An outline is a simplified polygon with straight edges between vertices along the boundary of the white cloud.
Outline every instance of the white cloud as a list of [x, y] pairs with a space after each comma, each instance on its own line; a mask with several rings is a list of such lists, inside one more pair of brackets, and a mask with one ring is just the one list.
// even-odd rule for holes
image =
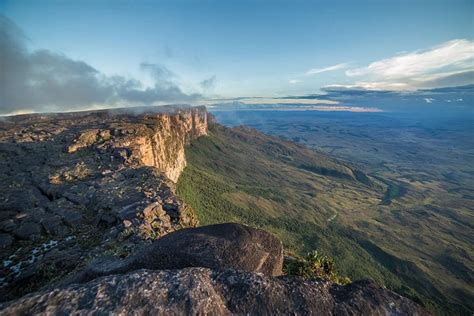
[[334, 71], [346, 68], [348, 67], [348, 64], [346, 63], [342, 63], [338, 64], [323, 68], [314, 68], [307, 71], [306, 74], [308, 76], [319, 74], [325, 72]]
[[363, 82], [356, 83], [355, 85], [362, 86], [366, 85], [371, 89], [387, 89], [394, 88], [397, 90], [410, 89], [414, 89], [422, 87], [434, 87], [436, 82], [441, 82], [443, 78], [463, 78], [464, 84], [468, 84], [474, 82], [474, 78], [465, 74], [474, 70], [474, 42], [464, 39], [456, 39], [428, 49], [407, 53], [397, 55], [393, 57], [373, 62], [366, 67], [346, 70], [346, 75], [350, 77], [359, 77], [364, 78]]
[[[16, 24], [0, 14], [0, 41], [1, 45], [0, 54], [1, 65], [0, 86], [2, 90], [0, 98], [0, 114], [39, 112], [85, 110], [109, 107], [143, 105], [152, 105], [194, 102], [202, 98], [202, 94], [185, 92], [179, 84], [175, 82], [176, 75], [164, 66], [156, 63], [140, 63], [140, 69], [148, 74], [152, 79], [152, 85], [146, 86], [141, 81], [121, 76], [107, 76], [83, 61], [74, 60], [62, 54], [43, 49], [39, 50], [28, 50], [27, 43], [27, 38]], [[211, 86], [215, 80], [213, 76], [207, 84]]]
[[290, 84], [295, 84], [300, 83], [303, 81], [301, 80], [296, 79], [292, 79], [288, 81]]
[[324, 86], [323, 89], [328, 90], [334, 89], [337, 90], [345, 90], [343, 89], [352, 90], [406, 90], [410, 88], [408, 84], [400, 82], [364, 82], [360, 81], [362, 82], [357, 82], [353, 84], [343, 85], [336, 84], [328, 85]]
[[305, 99], [283, 98], [247, 98], [249, 99], [244, 99], [240, 100], [241, 103], [246, 104], [304, 104], [308, 105], [313, 104], [337, 104], [340, 102], [331, 100], [309, 99]]
[[317, 105], [321, 104], [330, 105], [336, 105], [340, 103], [334, 100], [320, 99], [308, 99], [286, 98], [260, 97], [247, 97], [249, 98], [227, 99], [212, 99], [200, 102], [200, 104], [205, 105], [216, 105], [231, 102], [237, 102], [240, 104], [249, 105], [253, 105], [257, 104], [262, 105], [262, 104], [269, 105], [285, 105], [289, 104], [310, 105]]

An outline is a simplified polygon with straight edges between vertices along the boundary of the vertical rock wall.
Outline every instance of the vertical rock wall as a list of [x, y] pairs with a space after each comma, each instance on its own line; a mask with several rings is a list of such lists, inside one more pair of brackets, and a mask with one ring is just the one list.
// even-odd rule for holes
[[137, 137], [130, 145], [132, 149], [132, 155], [141, 160], [144, 165], [155, 167], [165, 174], [171, 181], [176, 182], [186, 165], [185, 152], [185, 146], [193, 139], [207, 134], [208, 129], [207, 118], [207, 113], [205, 108], [194, 108], [177, 111], [177, 113], [162, 113], [155, 115], [150, 119], [155, 123], [151, 127], [152, 132], [150, 134]]

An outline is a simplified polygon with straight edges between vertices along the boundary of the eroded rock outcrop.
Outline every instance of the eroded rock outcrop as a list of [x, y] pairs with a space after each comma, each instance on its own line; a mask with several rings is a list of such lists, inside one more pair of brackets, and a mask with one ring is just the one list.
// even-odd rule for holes
[[249, 227], [241, 224], [228, 223], [183, 229], [166, 235], [156, 240], [151, 244], [125, 259], [114, 257], [102, 257], [92, 261], [85, 269], [63, 280], [60, 284], [83, 283], [101, 276], [124, 273], [140, 269], [162, 270], [167, 269], [179, 269], [189, 267], [204, 267], [219, 270], [231, 268], [244, 271], [260, 273], [272, 276], [282, 275], [283, 255], [283, 247], [281, 241], [273, 235], [263, 230]]
[[149, 246], [135, 255], [133, 259], [135, 268], [160, 269], [174, 269], [188, 267], [205, 267], [217, 270], [231, 268], [245, 271], [261, 273], [272, 276], [282, 275], [283, 255], [283, 247], [281, 241], [273, 235], [263, 230], [249, 227], [241, 224], [227, 223], [180, 230], [165, 236], [155, 241]]
[[136, 161], [146, 166], [154, 167], [165, 174], [169, 180], [176, 181], [186, 165], [185, 152], [185, 145], [193, 139], [207, 134], [208, 127], [207, 112], [202, 108], [190, 108], [177, 110], [171, 113], [166, 112], [141, 115], [141, 121], [135, 122], [111, 122], [106, 129], [99, 129], [95, 128], [82, 131], [67, 149], [70, 154], [84, 148], [93, 146], [102, 151], [108, 151], [118, 154], [117, 156], [127, 160]]
[[100, 111], [41, 115], [25, 115], [8, 118], [0, 121], [0, 255], [0, 300], [10, 299], [39, 288], [73, 270], [79, 268], [94, 257], [110, 254], [125, 257], [151, 240], [178, 229], [195, 226], [197, 222], [193, 213], [174, 193], [175, 183], [186, 163], [184, 154], [186, 143], [207, 133], [207, 113], [205, 108], [179, 107], [150, 107], [137, 109]]
[[154, 315], [300, 315], [424, 315], [428, 314], [424, 309], [411, 301], [386, 289], [382, 289], [367, 281], [361, 281], [345, 286], [339, 286], [329, 282], [318, 280], [304, 280], [293, 277], [271, 277], [260, 274], [232, 270], [218, 271], [205, 268], [186, 268], [181, 270], [167, 270], [159, 271], [141, 270], [127, 274], [109, 276], [95, 280], [83, 285], [73, 285], [46, 292], [36, 293], [24, 297], [16, 301], [0, 305], [1, 313], [5, 315], [40, 314], [119, 314]]
[[0, 312], [4, 315], [35, 314], [87, 314], [192, 315], [200, 314], [223, 315], [274, 315], [278, 314], [325, 315], [419, 315], [428, 314], [424, 309], [408, 299], [367, 281], [361, 281], [343, 286], [319, 279], [306, 280], [293, 276], [277, 277], [281, 272], [283, 257], [282, 244], [276, 237], [265, 231], [238, 224], [221, 224], [182, 230], [168, 234], [124, 261], [117, 258], [98, 260], [86, 270], [92, 280], [88, 283], [57, 286], [52, 289], [28, 295], [14, 301], [0, 304]]

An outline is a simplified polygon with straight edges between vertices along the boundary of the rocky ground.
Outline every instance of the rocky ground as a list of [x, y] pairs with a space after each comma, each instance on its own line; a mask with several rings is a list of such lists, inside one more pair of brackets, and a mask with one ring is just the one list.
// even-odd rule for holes
[[127, 274], [104, 277], [83, 285], [75, 285], [45, 293], [39, 293], [27, 296], [5, 307], [3, 311], [4, 315], [15, 315], [31, 313], [68, 314], [120, 314], [131, 310], [137, 315], [232, 315], [332, 315], [425, 315], [425, 311], [411, 301], [385, 289], [380, 289], [370, 282], [360, 281], [347, 286], [339, 286], [328, 282], [315, 280], [305, 281], [289, 277], [273, 278], [264, 275], [233, 270], [217, 271], [206, 268], [187, 268], [180, 270], [164, 270], [160, 271], [140, 270]]
[[[157, 240], [141, 253], [153, 260], [142, 260], [142, 270], [134, 270], [139, 266], [133, 265], [120, 269], [112, 269], [107, 272], [102, 271], [106, 276], [97, 278], [85, 284], [75, 283], [28, 295], [18, 300], [0, 305], [1, 312], [5, 315], [37, 314], [127, 314], [132, 312], [137, 315], [194, 315], [198, 314], [221, 315], [273, 315], [277, 314], [320, 315], [421, 315], [428, 314], [423, 308], [408, 299], [386, 289], [380, 288], [368, 281], [359, 281], [343, 287], [327, 281], [313, 279], [306, 281], [298, 277], [276, 277], [282, 273], [283, 250], [281, 243], [276, 237], [264, 231], [237, 224], [220, 224], [206, 227], [185, 229], [168, 234], [168, 240]], [[170, 242], [191, 241], [191, 245], [183, 242], [179, 247], [167, 248]], [[161, 263], [168, 267], [175, 265], [181, 269], [159, 270]], [[196, 251], [200, 246], [205, 250], [202, 256]]]
[[150, 240], [181, 228], [197, 225], [195, 217], [174, 193], [174, 181], [185, 166], [184, 147], [191, 139], [207, 134], [207, 114], [203, 108], [188, 109], [162, 108], [153, 112], [131, 113], [118, 110], [67, 114], [35, 115], [18, 116], [0, 120], [0, 241], [2, 266], [0, 272], [0, 300], [11, 299], [46, 285], [79, 268], [99, 255], [112, 254], [124, 257]]

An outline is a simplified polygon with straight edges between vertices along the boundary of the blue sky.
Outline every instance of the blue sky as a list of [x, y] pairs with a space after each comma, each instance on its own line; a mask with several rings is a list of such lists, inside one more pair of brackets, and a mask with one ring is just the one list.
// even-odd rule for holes
[[[139, 80], [142, 84], [139, 89], [151, 89], [162, 82], [186, 95], [201, 95], [207, 98], [232, 98], [240, 96], [264, 96], [269, 97], [318, 93], [325, 87], [381, 89], [411, 89], [437, 87], [442, 76], [453, 75], [473, 70], [474, 41], [474, 1], [274, 1], [4, 1], [0, 2], [0, 12], [16, 25], [25, 35], [24, 45], [29, 52], [44, 49], [75, 61], [82, 61], [104, 76]], [[455, 77], [454, 83], [470, 83], [471, 76], [465, 74], [462, 80]], [[145, 64], [158, 66], [151, 71]]]

